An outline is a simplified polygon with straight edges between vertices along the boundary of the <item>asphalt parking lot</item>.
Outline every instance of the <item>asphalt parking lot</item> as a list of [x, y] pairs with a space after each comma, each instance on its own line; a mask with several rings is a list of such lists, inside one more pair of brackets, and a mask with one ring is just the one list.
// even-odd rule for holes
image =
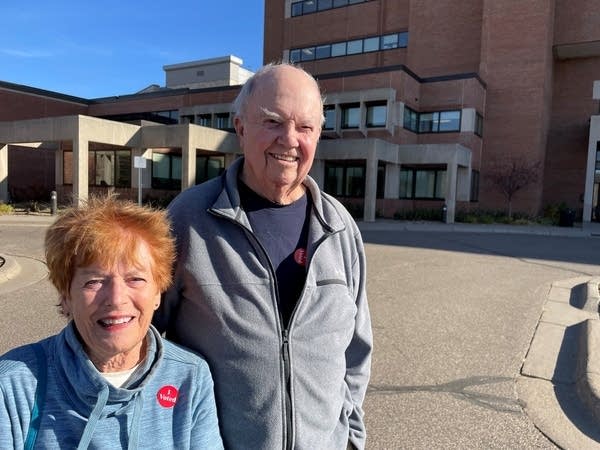
[[[368, 261], [368, 291], [374, 331], [375, 347], [371, 382], [365, 404], [369, 449], [492, 448], [581, 448], [600, 447], [596, 420], [573, 385], [561, 384], [553, 372], [548, 380], [533, 370], [523, 370], [527, 363], [556, 364], [561, 349], [550, 348], [558, 339], [541, 339], [537, 350], [533, 344], [544, 322], [556, 325], [563, 313], [571, 304], [560, 305], [560, 299], [585, 283], [600, 276], [600, 239], [593, 231], [578, 229], [555, 229], [517, 230], [451, 226], [442, 224], [377, 223], [361, 224]], [[65, 325], [55, 309], [56, 293], [45, 278], [42, 249], [44, 228], [51, 219], [45, 218], [8, 219], [0, 217], [0, 254], [18, 262], [20, 273], [0, 283], [0, 351], [47, 336]], [[562, 348], [562, 371], [568, 374], [578, 362], [576, 354], [570, 363]], [[531, 359], [535, 352], [551, 356], [541, 362]], [[554, 302], [564, 311], [552, 310]]]

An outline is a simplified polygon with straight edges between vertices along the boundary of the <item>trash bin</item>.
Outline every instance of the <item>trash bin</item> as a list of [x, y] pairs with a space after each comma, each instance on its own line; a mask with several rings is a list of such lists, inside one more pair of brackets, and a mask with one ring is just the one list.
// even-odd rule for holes
[[559, 226], [564, 227], [573, 227], [575, 219], [575, 211], [571, 209], [567, 208], [560, 211], [559, 222]]

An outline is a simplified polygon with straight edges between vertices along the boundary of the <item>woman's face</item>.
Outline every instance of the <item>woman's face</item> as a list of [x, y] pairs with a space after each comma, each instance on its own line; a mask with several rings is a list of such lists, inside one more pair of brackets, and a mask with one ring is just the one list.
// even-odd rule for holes
[[97, 264], [76, 268], [68, 296], [63, 302], [64, 311], [70, 314], [83, 341], [84, 347], [90, 359], [101, 372], [111, 372], [131, 369], [145, 357], [145, 339], [154, 311], [160, 303], [160, 293], [152, 274], [153, 260], [146, 244], [142, 242], [138, 245], [136, 257], [137, 265], [118, 264], [114, 267], [103, 267]]

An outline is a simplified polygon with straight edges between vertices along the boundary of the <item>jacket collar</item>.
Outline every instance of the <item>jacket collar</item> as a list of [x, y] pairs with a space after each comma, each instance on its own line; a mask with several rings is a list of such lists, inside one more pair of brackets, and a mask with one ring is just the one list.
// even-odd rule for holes
[[[222, 186], [223, 188], [210, 209], [214, 213], [230, 219], [240, 223], [250, 229], [250, 225], [246, 215], [241, 207], [238, 186], [238, 176], [243, 167], [244, 157], [240, 157], [234, 161], [222, 176]], [[313, 211], [318, 221], [326, 233], [335, 233], [344, 230], [346, 226], [345, 222], [341, 216], [339, 210], [341, 206], [337, 201], [326, 195], [322, 195], [321, 191], [313, 178], [308, 175], [303, 183], [310, 193], [313, 204]]]

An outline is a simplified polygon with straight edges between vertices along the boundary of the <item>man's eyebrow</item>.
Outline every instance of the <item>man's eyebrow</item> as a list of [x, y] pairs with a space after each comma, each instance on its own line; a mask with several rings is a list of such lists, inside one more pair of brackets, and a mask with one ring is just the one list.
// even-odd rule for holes
[[267, 118], [279, 121], [283, 121], [284, 120], [281, 115], [266, 108], [262, 107], [261, 106], [260, 110], [264, 118]]

